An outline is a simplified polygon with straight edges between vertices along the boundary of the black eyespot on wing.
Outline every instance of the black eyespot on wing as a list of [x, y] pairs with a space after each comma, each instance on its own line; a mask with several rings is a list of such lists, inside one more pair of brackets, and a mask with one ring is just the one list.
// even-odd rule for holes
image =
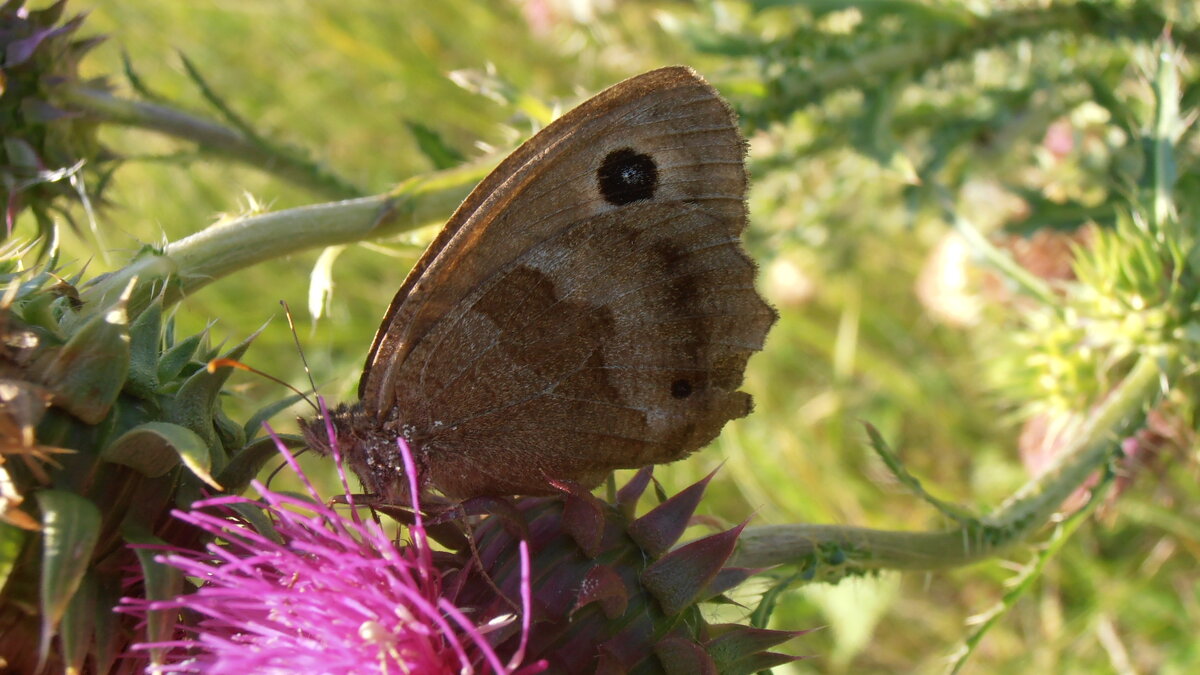
[[693, 393], [693, 386], [689, 380], [680, 378], [674, 381], [671, 386], [671, 395], [677, 399], [685, 399]]
[[658, 179], [657, 165], [651, 156], [626, 147], [610, 152], [603, 161], [597, 172], [600, 193], [609, 204], [617, 206], [653, 197], [657, 189]]

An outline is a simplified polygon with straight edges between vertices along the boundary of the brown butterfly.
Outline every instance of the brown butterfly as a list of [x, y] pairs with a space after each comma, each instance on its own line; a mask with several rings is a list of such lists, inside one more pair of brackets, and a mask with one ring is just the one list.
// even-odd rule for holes
[[[610, 471], [678, 460], [713, 440], [727, 421], [750, 413], [751, 396], [739, 390], [748, 356], [760, 349], [776, 314], [754, 289], [755, 268], [738, 239], [747, 224], [745, 146], [732, 111], [709, 84], [688, 67], [667, 67], [624, 80], [576, 107], [519, 147], [473, 190], [410, 272], [387, 311], [369, 353], [359, 387], [360, 403], [331, 413], [341, 450], [368, 490], [392, 504], [408, 492], [396, 437], [411, 444], [422, 488], [434, 487], [450, 498], [555, 493], [551, 479], [595, 487]], [[311, 445], [328, 453], [322, 419], [302, 423]]]

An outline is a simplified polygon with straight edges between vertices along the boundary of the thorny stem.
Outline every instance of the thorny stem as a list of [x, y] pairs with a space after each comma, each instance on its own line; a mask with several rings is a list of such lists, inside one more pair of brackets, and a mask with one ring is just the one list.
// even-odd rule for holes
[[167, 306], [220, 278], [263, 261], [283, 257], [311, 248], [349, 243], [396, 234], [442, 220], [459, 204], [469, 191], [492, 168], [488, 162], [412, 178], [384, 195], [309, 206], [242, 218], [215, 225], [157, 250], [146, 250], [127, 266], [98, 280], [83, 292], [84, 305], [102, 310], [113, 302], [134, 277], [138, 283], [128, 309], [131, 316], [137, 315], [169, 280], [163, 300]]
[[102, 121], [150, 130], [195, 143], [199, 152], [245, 163], [333, 199], [348, 199], [365, 196], [363, 192], [319, 164], [293, 153], [281, 151], [247, 135], [241, 131], [167, 105], [119, 98], [103, 90], [75, 85], [65, 85], [55, 90], [56, 101], [77, 111], [86, 113]]
[[[760, 108], [745, 110], [750, 123], [761, 126], [784, 118], [793, 111], [824, 99], [832, 91], [844, 88], [861, 88], [866, 83], [878, 82], [898, 73], [907, 73], [908, 77], [980, 51], [1017, 40], [1058, 31], [1079, 35], [1127, 36], [1136, 40], [1154, 40], [1161, 36], [1163, 25], [1170, 23], [1156, 3], [1143, 0], [1126, 5], [1108, 2], [1084, 1], [1075, 4], [1042, 8], [999, 11], [984, 17], [963, 12], [945, 13], [937, 19], [941, 29], [926, 31], [910, 42], [891, 42], [855, 54], [844, 63], [825, 61], [820, 69], [806, 68], [802, 78], [791, 71], [770, 80], [770, 97], [764, 99]], [[1200, 46], [1200, 33], [1175, 27], [1172, 38], [1189, 52]], [[786, 1], [760, 0], [759, 5], [792, 4]], [[769, 65], [774, 69], [781, 64], [773, 60]], [[761, 46], [763, 53], [774, 53]]]
[[1162, 394], [1166, 383], [1173, 381], [1180, 364], [1176, 354], [1143, 355], [1123, 381], [1093, 413], [1072, 443], [1064, 447], [1052, 468], [1025, 484], [991, 515], [948, 530], [921, 532], [888, 531], [846, 526], [798, 524], [753, 526], [743, 530], [733, 564], [754, 568], [785, 564], [800, 564], [812, 569], [816, 579], [835, 580], [849, 574], [881, 569], [930, 570], [960, 566], [998, 555], [1024, 541], [1052, 519], [1062, 502], [1119, 451], [1119, 444], [1143, 423], [1146, 411]]

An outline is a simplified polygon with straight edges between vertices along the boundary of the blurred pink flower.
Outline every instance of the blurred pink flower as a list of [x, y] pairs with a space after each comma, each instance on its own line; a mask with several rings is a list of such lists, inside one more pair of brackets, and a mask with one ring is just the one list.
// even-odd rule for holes
[[1056, 159], [1061, 160], [1069, 155], [1075, 148], [1075, 131], [1069, 119], [1060, 119], [1049, 125], [1043, 139], [1043, 145]]
[[[280, 452], [307, 489], [307, 499], [274, 492], [256, 480], [252, 484], [262, 500], [225, 496], [198, 501], [187, 512], [175, 511], [173, 516], [206, 532], [213, 539], [203, 551], [169, 549], [155, 559], [200, 582], [198, 589], [163, 602], [126, 597], [122, 611], [144, 616], [150, 611], [165, 610], [183, 614], [174, 641], [135, 644], [133, 650], [166, 651], [166, 663], [148, 670], [160, 672], [230, 673], [535, 673], [545, 668], [540, 662], [522, 667], [530, 610], [529, 557], [525, 541], [520, 542], [522, 621], [520, 648], [504, 662], [489, 642], [489, 633], [516, 620], [515, 615], [472, 616], [471, 610], [457, 607], [444, 586], [441, 572], [435, 565], [420, 515], [416, 484], [412, 484], [414, 523], [408, 528], [409, 542], [397, 546], [375, 521], [361, 519], [351, 503], [350, 518], [339, 514], [325, 503], [281, 442]], [[247, 508], [262, 509], [270, 517], [275, 533], [258, 532], [242, 514]], [[348, 503], [352, 500], [335, 442], [333, 448]], [[407, 446], [399, 440], [410, 481], [415, 474]]]

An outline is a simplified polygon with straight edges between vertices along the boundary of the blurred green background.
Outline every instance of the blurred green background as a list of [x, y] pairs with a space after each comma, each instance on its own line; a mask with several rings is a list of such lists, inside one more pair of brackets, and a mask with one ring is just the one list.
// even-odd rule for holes
[[[872, 422], [934, 494], [982, 510], [995, 506], [1029, 477], [1017, 450], [1023, 406], [987, 376], [1012, 306], [957, 247], [942, 212], [913, 171], [944, 181], [957, 208], [989, 231], [1047, 213], [1044, 201], [1069, 205], [1044, 220], [1079, 226], [1112, 188], [1108, 168], [1123, 146], [1086, 84], [1098, 79], [1134, 102], [1143, 97], [1153, 29], [1131, 23], [1125, 36], [1045, 3], [864, 2], [862, 11], [836, 2], [677, 2], [578, 0], [391, 2], [334, 0], [171, 3], [154, 0], [79, 0], [71, 9], [91, 11], [85, 31], [111, 36], [84, 64], [87, 75], [110, 74], [119, 94], [133, 95], [121, 76], [123, 51], [148, 89], [179, 106], [212, 115], [176, 55], [185, 54], [229, 105], [269, 138], [299, 147], [369, 194], [437, 167], [414, 124], [468, 160], [506, 152], [568, 107], [611, 83], [654, 67], [684, 62], [702, 72], [742, 113], [754, 182], [748, 244], [761, 266], [761, 288], [782, 315], [762, 354], [751, 360], [746, 386], [758, 403], [753, 416], [730, 424], [714, 446], [655, 473], [674, 490], [723, 465], [701, 510], [725, 522], [850, 524], [889, 529], [928, 529], [944, 524], [935, 512], [903, 489], [868, 447], [861, 421]], [[1087, 523], [980, 645], [967, 673], [1197, 672], [1200, 660], [1195, 634], [1200, 619], [1198, 481], [1193, 459], [1137, 476], [1118, 504]], [[236, 341], [268, 322], [246, 361], [305, 388], [304, 374], [277, 301], [292, 305], [304, 349], [322, 393], [333, 401], [350, 400], [378, 320], [435, 227], [401, 239], [351, 247], [336, 259], [328, 315], [314, 322], [307, 311], [310, 275], [320, 251], [274, 260], [212, 284], [176, 308], [181, 335], [211, 325], [214, 339]], [[947, 572], [891, 574], [790, 591], [778, 605], [775, 628], [821, 628], [792, 642], [792, 651], [813, 657], [780, 672], [938, 672], [968, 633], [972, 617], [989, 609], [1033, 552], [1027, 547], [1002, 560]], [[65, 258], [91, 262], [90, 273], [119, 267], [139, 246], [178, 240], [224, 217], [322, 202], [325, 198], [248, 168], [190, 157], [187, 146], [144, 131], [105, 127], [105, 144], [131, 158], [118, 172], [94, 233], [66, 236]], [[285, 393], [262, 379], [238, 373], [228, 411], [237, 419]], [[974, 13], [1028, 11], [1034, 26], [1012, 33], [971, 24]], [[1161, 7], [1183, 37], [1197, 14], [1190, 3]], [[273, 420], [279, 429], [294, 431], [294, 410]]]

